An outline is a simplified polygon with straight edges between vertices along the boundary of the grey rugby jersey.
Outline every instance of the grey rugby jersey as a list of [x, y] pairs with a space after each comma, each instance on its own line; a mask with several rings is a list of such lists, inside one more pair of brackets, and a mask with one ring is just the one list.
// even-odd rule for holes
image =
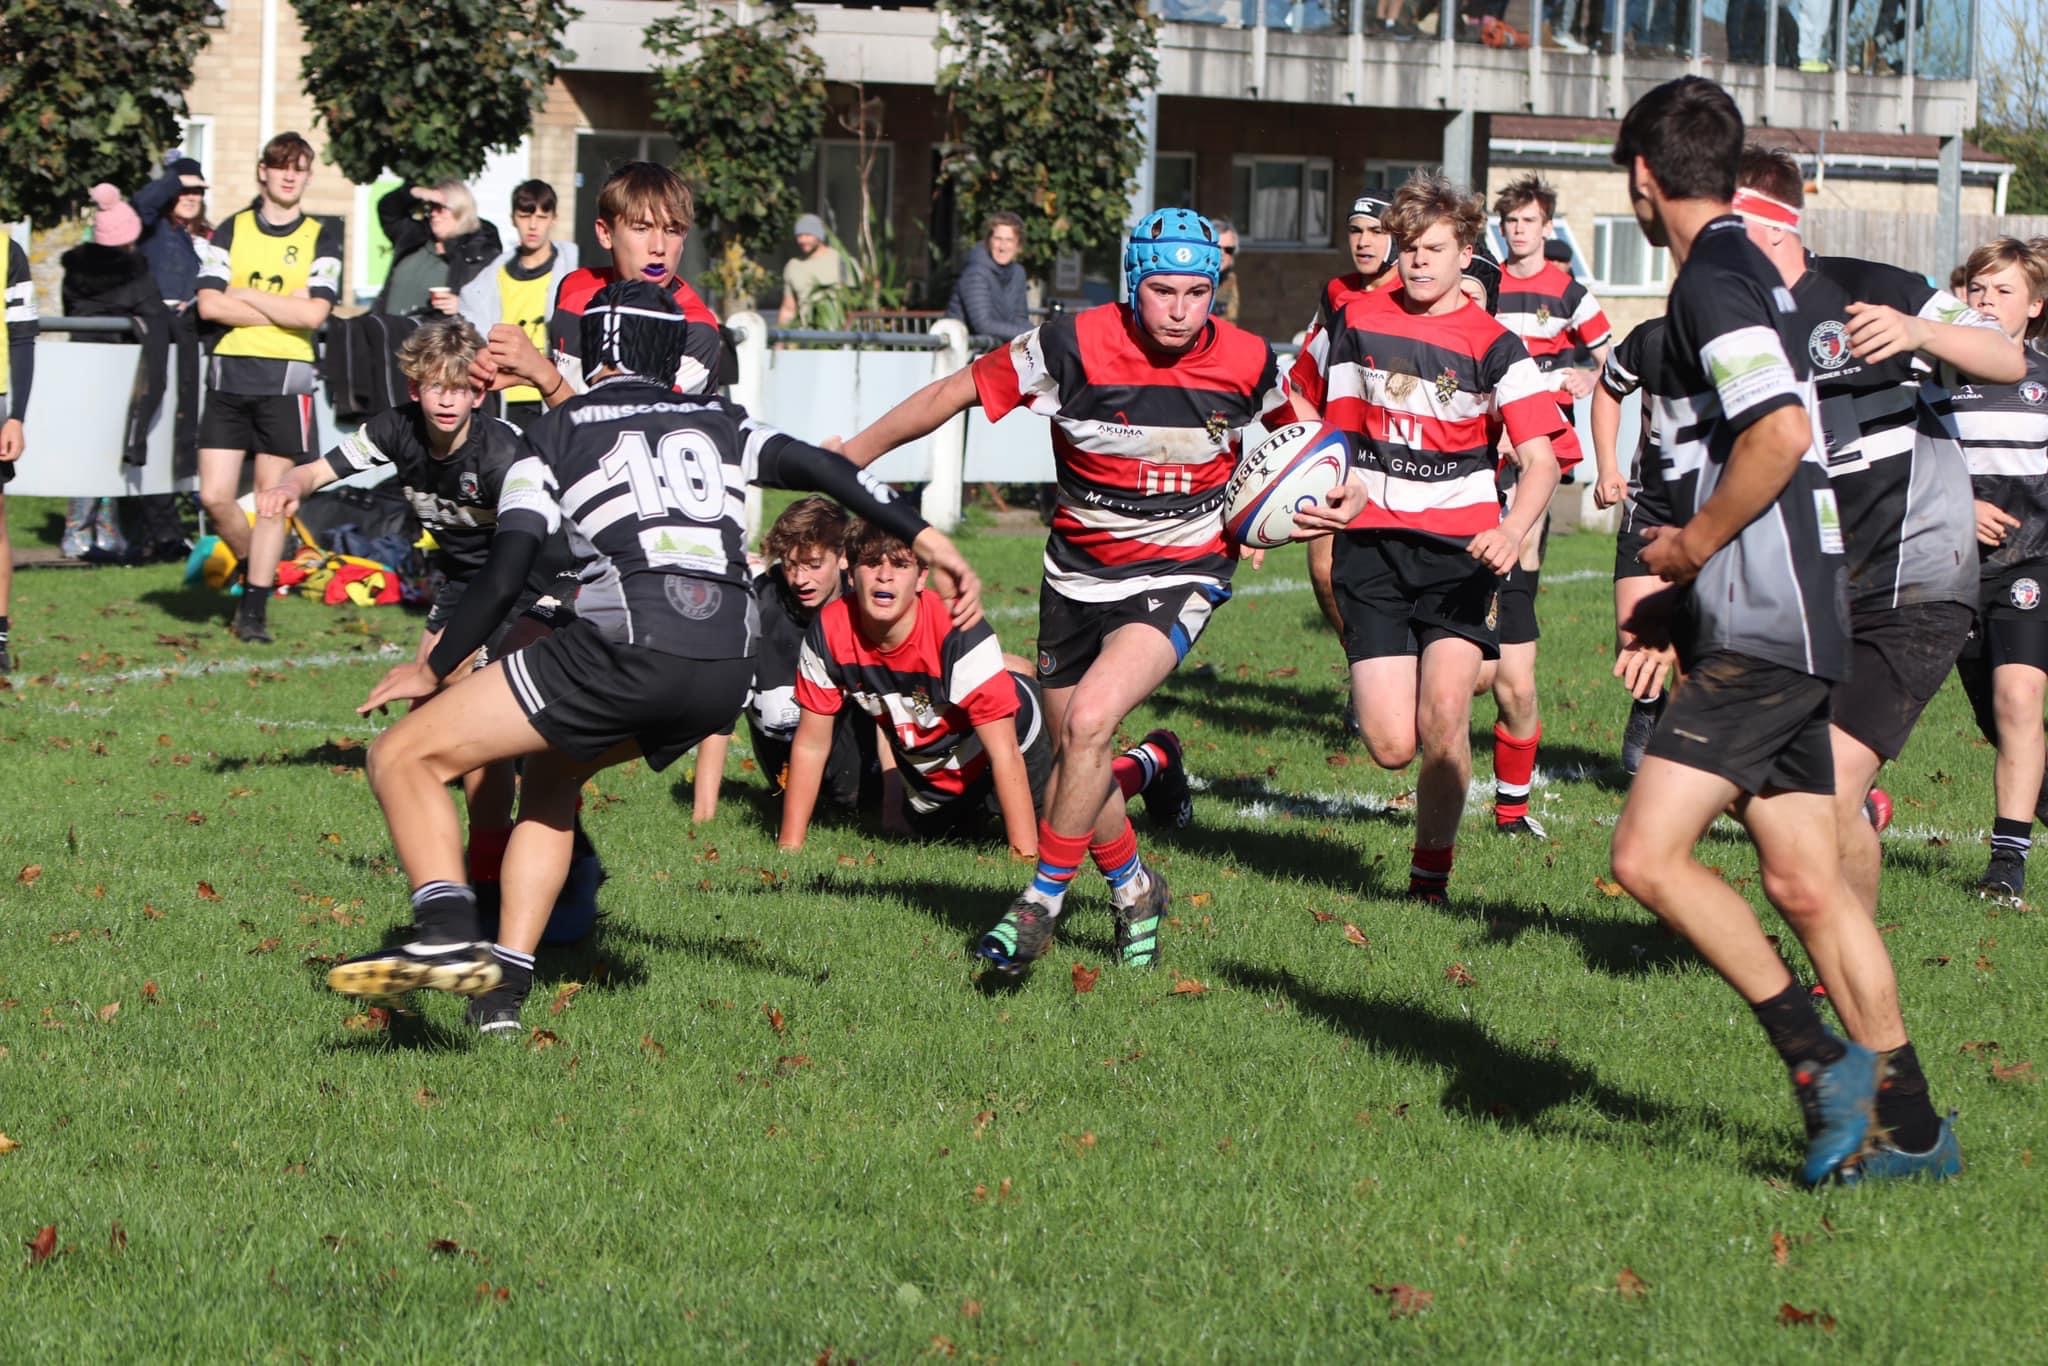
[[1848, 665], [1847, 576], [1840, 519], [1826, 468], [1814, 391], [1792, 295], [1779, 284], [1776, 270], [1749, 241], [1740, 219], [1730, 214], [1713, 220], [1701, 231], [1675, 281], [1667, 315], [1664, 363], [1667, 392], [1649, 393], [1674, 523], [1687, 522], [1715, 491], [1740, 433], [1779, 407], [1800, 407], [1812, 432], [1811, 444], [1778, 497], [1708, 561], [1690, 588], [1686, 621], [1675, 642], [1685, 665], [1713, 652], [1735, 652], [1830, 680], [1845, 676]]
[[1804, 347], [1817, 387], [1828, 472], [1836, 490], [1849, 562], [1851, 607], [1860, 612], [1942, 600], [1974, 605], [1976, 594], [1974, 518], [1967, 470], [1946, 417], [1947, 397], [1927, 359], [1908, 352], [1874, 364], [1859, 360], [1850, 352], [1848, 306], [1852, 301], [1885, 305], [1932, 322], [1997, 328], [1997, 323], [1912, 273], [1887, 265], [1840, 257], [1809, 257], [1807, 273], [1793, 287]]
[[1975, 498], [1992, 503], [2021, 521], [1999, 547], [1983, 549], [1982, 574], [1993, 578], [2014, 567], [2048, 557], [2048, 358], [2029, 348], [2026, 376], [2017, 384], [1989, 385], [1953, 380], [1949, 395], [1950, 412], [1968, 465]]

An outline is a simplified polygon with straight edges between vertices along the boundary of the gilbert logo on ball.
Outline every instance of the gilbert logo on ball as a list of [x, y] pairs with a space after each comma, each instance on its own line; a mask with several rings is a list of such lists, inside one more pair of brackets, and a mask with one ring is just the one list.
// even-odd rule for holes
[[1225, 489], [1225, 533], [1242, 545], [1265, 550], [1287, 544], [1293, 535], [1296, 512], [1319, 503], [1347, 478], [1352, 466], [1348, 440], [1342, 431], [1327, 424], [1315, 425], [1297, 422], [1278, 428], [1243, 457]]

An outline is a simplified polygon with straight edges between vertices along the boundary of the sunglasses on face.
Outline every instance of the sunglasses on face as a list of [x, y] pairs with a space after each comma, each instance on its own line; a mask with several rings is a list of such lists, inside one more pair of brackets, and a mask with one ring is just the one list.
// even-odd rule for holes
[[1225, 246], [1220, 248], [1222, 254], [1228, 256], [1233, 256], [1237, 254], [1238, 248], [1234, 246]]

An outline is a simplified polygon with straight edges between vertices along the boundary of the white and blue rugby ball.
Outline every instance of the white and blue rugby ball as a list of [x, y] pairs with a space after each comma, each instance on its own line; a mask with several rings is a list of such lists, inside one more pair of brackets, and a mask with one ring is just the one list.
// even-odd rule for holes
[[1296, 511], [1320, 502], [1331, 489], [1345, 481], [1352, 467], [1348, 437], [1334, 426], [1296, 422], [1277, 428], [1240, 460], [1226, 488], [1224, 520], [1226, 534], [1246, 547], [1273, 549], [1290, 543]]

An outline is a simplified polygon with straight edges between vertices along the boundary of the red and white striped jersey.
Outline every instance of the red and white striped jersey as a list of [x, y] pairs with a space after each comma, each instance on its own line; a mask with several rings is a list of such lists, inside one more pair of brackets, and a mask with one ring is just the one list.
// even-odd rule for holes
[[1523, 278], [1504, 268], [1496, 317], [1503, 326], [1520, 337], [1539, 369], [1547, 371], [1569, 363], [1576, 349], [1593, 350], [1610, 342], [1612, 327], [1594, 296], [1560, 264], [1546, 260], [1537, 272]]
[[1477, 305], [1468, 302], [1450, 313], [1432, 316], [1408, 311], [1401, 289], [1366, 294], [1350, 301], [1331, 337], [1325, 419], [1352, 434], [1369, 503], [1351, 525], [1353, 530], [1401, 530], [1462, 542], [1499, 524], [1501, 513], [1495, 478], [1497, 445], [1503, 431], [1516, 447], [1538, 437], [1554, 437], [1565, 428], [1555, 393], [1517, 338]]
[[800, 650], [795, 688], [796, 702], [802, 710], [837, 716], [847, 699], [878, 721], [887, 738], [904, 781], [906, 796], [914, 810], [927, 813], [964, 794], [986, 771], [990, 762], [974, 727], [1015, 715], [1020, 706], [1017, 680], [1007, 671], [997, 639], [985, 621], [963, 631], [953, 629], [947, 605], [929, 588], [919, 594], [912, 633], [895, 650], [883, 651], [860, 636], [848, 598], [837, 598], [817, 612]]
[[[1288, 376], [1288, 388], [1302, 395], [1310, 405], [1320, 410], [1327, 400], [1326, 374], [1330, 332], [1349, 300], [1377, 289], [1396, 287], [1399, 281], [1398, 273], [1390, 269], [1372, 280], [1355, 271], [1331, 278], [1326, 282], [1313, 318]], [[1291, 413], [1282, 415], [1282, 420], [1292, 420]]]
[[1225, 488], [1239, 456], [1239, 431], [1284, 402], [1272, 349], [1262, 338], [1215, 318], [1192, 348], [1169, 356], [1146, 346], [1127, 306], [1113, 303], [1054, 318], [973, 363], [972, 374], [981, 404], [992, 422], [1021, 406], [1050, 418], [1059, 497], [1044, 560], [1047, 585], [1068, 598], [1102, 603], [1175, 586], [1228, 583], [1233, 567], [1221, 525]]

